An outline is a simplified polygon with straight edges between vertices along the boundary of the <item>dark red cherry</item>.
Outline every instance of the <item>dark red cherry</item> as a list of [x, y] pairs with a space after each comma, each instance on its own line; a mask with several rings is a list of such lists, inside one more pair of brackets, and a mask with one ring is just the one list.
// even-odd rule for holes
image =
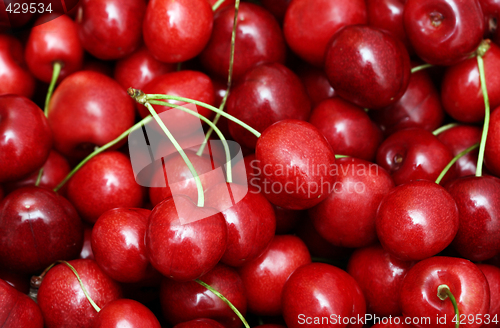
[[224, 328], [224, 326], [214, 320], [205, 318], [200, 318], [202, 319], [195, 319], [188, 321], [180, 323], [174, 326], [174, 328]]
[[334, 90], [327, 78], [326, 74], [323, 69], [318, 68], [309, 65], [305, 65], [297, 70], [298, 75], [305, 87], [308, 95], [312, 102], [312, 108], [314, 108], [320, 103], [324, 100], [334, 97], [336, 95]]
[[44, 328], [44, 320], [39, 307], [31, 298], [18, 291], [4, 281], [0, 279], [0, 323], [1, 327], [10, 328], [20, 327], [27, 328]]
[[404, 184], [393, 189], [384, 198], [380, 204], [377, 212], [376, 223], [377, 235], [384, 249], [399, 259], [407, 261], [426, 259], [444, 250], [453, 240], [459, 228], [459, 214], [457, 206], [451, 195], [442, 187], [431, 181], [420, 180]]
[[291, 2], [286, 12], [283, 29], [286, 40], [291, 49], [303, 59], [312, 65], [319, 66], [323, 65], [328, 42], [335, 33], [340, 29], [345, 26], [357, 24], [364, 24], [367, 22], [366, 7], [365, 2], [361, 0], [341, 1], [316, 0], [312, 1], [304, 0], [296, 0]]
[[52, 133], [49, 124], [42, 111], [37, 105], [30, 100], [22, 96], [12, 95], [0, 96], [0, 182], [16, 181], [30, 174], [43, 166], [49, 155], [53, 142]]
[[129, 299], [120, 299], [108, 303], [99, 313], [92, 326], [92, 328], [120, 328], [124, 327], [131, 328], [161, 328], [159, 321], [151, 311], [144, 305], [136, 301]]
[[482, 39], [485, 27], [481, 8], [477, 0], [408, 0], [405, 5], [403, 17], [405, 30], [410, 41], [419, 57], [428, 63], [435, 65], [452, 65], [467, 59], [477, 48]]
[[23, 46], [19, 40], [8, 34], [2, 34], [0, 37], [0, 64], [2, 68], [0, 74], [0, 78], [2, 82], [0, 85], [0, 95], [13, 94], [29, 98], [33, 96], [35, 89], [35, 79], [26, 66], [24, 56]]
[[13, 287], [18, 291], [24, 294], [28, 294], [30, 290], [30, 282], [31, 276], [27, 274], [20, 274], [16, 272], [0, 267], [0, 279], [4, 281], [8, 284]]
[[[240, 80], [237, 86], [231, 91], [227, 103], [227, 113], [239, 119], [258, 131], [263, 131], [276, 122], [286, 119], [308, 120], [310, 112], [311, 103], [305, 89], [300, 80], [291, 70], [279, 63], [272, 63], [257, 66], [249, 70]], [[249, 148], [255, 148], [258, 139], [250, 132], [234, 122], [230, 121], [228, 125], [231, 136], [240, 144]]]
[[489, 127], [488, 134], [485, 151], [484, 162], [486, 166], [495, 176], [500, 177], [500, 114], [500, 110], [497, 109], [491, 114]]
[[83, 46], [89, 53], [98, 58], [105, 60], [118, 59], [128, 55], [138, 48], [141, 42], [143, 17], [146, 11], [146, 1], [142, 0], [98, 0], [88, 1], [82, 2], [79, 7], [76, 19], [78, 27], [78, 34]]
[[485, 36], [490, 39], [498, 45], [500, 42], [500, 29], [498, 29], [498, 24], [500, 17], [500, 2], [497, 0], [478, 0], [479, 3], [482, 9], [484, 17], [485, 25]]
[[[284, 63], [286, 50], [284, 39], [279, 25], [273, 16], [267, 11], [261, 7], [251, 3], [242, 2], [238, 12], [238, 21], [236, 34], [233, 75], [233, 80], [238, 80], [247, 70], [256, 65], [262, 63], [270, 63], [275, 62]], [[231, 36], [233, 27], [234, 15], [234, 8], [227, 7], [217, 12], [214, 18], [214, 23], [212, 35], [208, 44], [200, 56], [201, 61], [206, 70], [223, 79], [227, 79], [229, 65]]]
[[325, 56], [325, 70], [332, 86], [337, 94], [347, 100], [361, 107], [372, 109], [381, 109], [395, 103], [402, 97], [408, 86], [410, 77], [410, 59], [407, 51], [402, 43], [387, 33], [370, 26], [355, 25], [345, 27], [333, 36], [329, 44]]
[[[477, 266], [483, 273], [487, 279], [490, 291], [490, 308], [489, 310], [490, 318], [498, 318], [500, 315], [500, 268], [496, 267], [492, 265], [484, 264], [477, 264]], [[497, 325], [489, 319], [490, 323], [482, 326], [493, 327]]]

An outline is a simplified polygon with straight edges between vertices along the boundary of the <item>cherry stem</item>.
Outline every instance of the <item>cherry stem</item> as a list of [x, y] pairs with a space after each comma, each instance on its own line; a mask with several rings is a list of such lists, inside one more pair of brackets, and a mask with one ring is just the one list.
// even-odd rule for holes
[[422, 70], [432, 67], [434, 66], [430, 64], [424, 64], [419, 66], [414, 67], [411, 69], [411, 73], [415, 73]]
[[347, 158], [351, 156], [346, 155], [335, 155], [336, 160], [337, 159], [342, 158]]
[[460, 327], [460, 318], [458, 306], [456, 300], [454, 296], [451, 292], [449, 288], [446, 284], [444, 284], [438, 286], [437, 293], [438, 298], [443, 301], [449, 298], [453, 305], [455, 312], [456, 319], [456, 323], [455, 327], [458, 328]]
[[225, 0], [219, 0], [213, 5], [212, 10], [215, 11], [221, 6], [224, 1], [227, 1]]
[[479, 143], [477, 143], [472, 146], [466, 149], [455, 156], [447, 165], [442, 171], [434, 183], [439, 184], [443, 178], [452, 166], [462, 157], [471, 151], [479, 147]]
[[35, 186], [38, 187], [41, 181], [41, 179], [43, 175], [43, 170], [44, 172], [43, 166], [39, 171], [36, 182], [35, 181]]
[[191, 99], [177, 96], [158, 94], [146, 94], [146, 101], [153, 100], [163, 99], [170, 100], [175, 100], [188, 103], [194, 104], [208, 109], [213, 111], [230, 120], [241, 126], [253, 134], [258, 138], [262, 135], [260, 133], [245, 123], [238, 119], [222, 111], [215, 107], [196, 100]]
[[432, 134], [436, 136], [445, 131], [450, 129], [454, 127], [460, 126], [460, 124], [458, 123], [451, 123], [440, 127], [432, 132]]
[[57, 61], [53, 63], [53, 73], [52, 77], [47, 93], [45, 101], [44, 113], [46, 117], [48, 117], [49, 105], [55, 86], [56, 83], [59, 77], [62, 67], [62, 63]]
[[206, 288], [213, 293], [229, 306], [233, 311], [240, 319], [243, 323], [246, 328], [250, 328], [250, 327], [243, 315], [240, 312], [229, 300], [220, 293], [217, 291], [212, 287], [199, 279], [197, 279], [194, 281]]
[[485, 106], [485, 116], [483, 129], [481, 141], [479, 149], [478, 162], [477, 161], [476, 176], [478, 177], [482, 176], [482, 169], [485, 149], [488, 131], [490, 118], [490, 107], [488, 94], [487, 89], [485, 76], [484, 61], [481, 55], [477, 55], [477, 60], [481, 85]]
[[121, 141], [125, 138], [132, 132], [140, 128], [144, 125], [148, 123], [154, 119], [150, 116], [148, 116], [124, 132], [114, 140], [101, 147], [96, 148], [96, 149], [76, 166], [54, 189], [56, 193], [77, 171], [91, 159], [97, 155], [112, 147]]
[[[240, 0], [235, 0], [235, 9], [231, 39], [229, 68], [226, 93], [223, 98], [219, 107], [220, 111], [224, 111], [225, 105], [227, 101], [230, 92], [232, 81], [233, 68], [234, 64], [235, 42], [236, 34], [237, 22]], [[213, 127], [210, 127], [205, 136], [205, 140], [204, 141], [197, 152], [197, 156], [201, 156], [211, 135], [213, 131]], [[217, 113], [212, 122], [216, 125], [220, 118], [221, 114]]]

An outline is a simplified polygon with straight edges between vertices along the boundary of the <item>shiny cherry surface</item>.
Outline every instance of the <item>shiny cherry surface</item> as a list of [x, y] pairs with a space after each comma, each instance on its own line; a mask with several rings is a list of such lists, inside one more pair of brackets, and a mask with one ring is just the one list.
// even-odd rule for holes
[[35, 79], [26, 66], [23, 47], [22, 43], [14, 37], [3, 33], [0, 37], [0, 68], [0, 78], [2, 82], [0, 85], [0, 95], [11, 94], [15, 94], [20, 96], [29, 97], [33, 96], [35, 89]]
[[329, 81], [324, 70], [310, 65], [305, 65], [307, 66], [300, 67], [297, 71], [298, 76], [302, 81], [311, 100], [312, 104], [312, 108], [314, 108], [322, 102], [322, 101], [335, 96], [335, 92]]
[[491, 113], [489, 128], [485, 151], [484, 162], [486, 166], [495, 176], [500, 177], [500, 110], [496, 110]]
[[33, 328], [44, 328], [44, 323], [41, 311], [35, 302], [27, 296], [16, 290], [4, 281], [0, 279], [0, 324], [6, 328], [14, 327]]
[[154, 314], [144, 305], [136, 301], [129, 299], [120, 299], [108, 303], [99, 313], [92, 327], [93, 328], [120, 328], [124, 327], [131, 328], [161, 328], [160, 324]]
[[[500, 315], [500, 268], [496, 267], [492, 265], [484, 264], [476, 264], [483, 273], [487, 279], [490, 291], [490, 311], [489, 309], [490, 318], [495, 318], [496, 315], [497, 319]], [[485, 324], [485, 326], [490, 327], [496, 326], [494, 322], [490, 322], [489, 324]]]

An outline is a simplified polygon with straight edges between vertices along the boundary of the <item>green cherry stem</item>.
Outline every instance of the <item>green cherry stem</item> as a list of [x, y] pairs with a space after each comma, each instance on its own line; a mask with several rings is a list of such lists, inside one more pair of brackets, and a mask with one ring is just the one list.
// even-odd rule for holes
[[55, 86], [56, 83], [59, 77], [62, 67], [62, 63], [61, 63], [57, 61], [53, 63], [53, 73], [52, 77], [47, 93], [45, 101], [44, 112], [45, 116], [48, 117], [48, 112], [50, 100], [52, 96]]
[[77, 171], [91, 159], [97, 155], [112, 147], [121, 141], [125, 138], [132, 132], [140, 128], [144, 125], [148, 123], [154, 119], [150, 116], [146, 117], [139, 122], [124, 132], [114, 140], [101, 147], [96, 148], [96, 149], [76, 166], [59, 184], [55, 189], [53, 190], [57, 192]]
[[44, 172], [43, 166], [39, 171], [36, 182], [35, 181], [35, 186], [38, 187], [41, 181], [43, 174], [43, 170]]
[[466, 149], [455, 156], [447, 165], [442, 171], [434, 183], [439, 184], [443, 178], [452, 166], [462, 157], [466, 154], [475, 149], [479, 147], [479, 143], [477, 143], [472, 146]]
[[411, 73], [415, 73], [422, 70], [432, 67], [434, 65], [428, 64], [422, 64], [424, 65], [417, 66], [411, 69]]
[[224, 1], [227, 1], [225, 0], [219, 0], [212, 6], [212, 10], [215, 11], [221, 6]]
[[459, 123], [451, 123], [440, 127], [432, 132], [432, 134], [436, 136], [445, 131], [457, 126], [461, 126], [460, 125]]
[[487, 90], [485, 75], [484, 62], [482, 55], [478, 55], [477, 58], [479, 73], [481, 83], [481, 87], [483, 95], [485, 107], [485, 116], [483, 130], [479, 150], [478, 160], [477, 164], [476, 175], [478, 177], [482, 176], [482, 169], [485, 149], [488, 131], [490, 118], [490, 109], [489, 98]]
[[449, 298], [452, 303], [453, 306], [455, 311], [455, 315], [456, 323], [455, 327], [458, 328], [460, 327], [460, 318], [458, 306], [456, 300], [454, 296], [451, 292], [449, 288], [446, 284], [443, 284], [438, 286], [437, 293], [438, 298], [443, 301]]
[[346, 155], [342, 155], [339, 154], [335, 155], [336, 160], [337, 159], [342, 158], [347, 158], [351, 156]]
[[220, 293], [217, 291], [212, 287], [199, 279], [196, 279], [195, 282], [206, 288], [213, 293], [218, 297], [232, 309], [234, 313], [238, 316], [243, 323], [245, 327], [246, 328], [250, 328], [250, 327], [243, 315], [240, 312], [229, 300]]

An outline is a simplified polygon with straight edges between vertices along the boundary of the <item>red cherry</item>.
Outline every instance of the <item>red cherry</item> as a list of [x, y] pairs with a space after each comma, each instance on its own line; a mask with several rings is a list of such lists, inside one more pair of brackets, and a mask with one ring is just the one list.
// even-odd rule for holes
[[0, 267], [0, 279], [4, 281], [8, 284], [13, 287], [18, 291], [24, 294], [28, 294], [30, 290], [30, 282], [31, 276], [27, 274], [20, 274], [16, 272], [6, 269]]
[[410, 61], [408, 53], [401, 42], [385, 32], [369, 26], [347, 26], [335, 34], [327, 48], [325, 56], [325, 71], [333, 88], [338, 95], [359, 106], [371, 109], [381, 109], [395, 103], [403, 96], [409, 83], [410, 75]]
[[118, 59], [128, 55], [138, 48], [141, 42], [141, 28], [146, 10], [146, 2], [143, 0], [84, 0], [81, 4], [78, 10], [76, 21], [78, 25], [78, 34], [84, 48], [95, 57], [105, 60]]
[[81, 259], [88, 259], [95, 260], [91, 244], [92, 228], [92, 227], [86, 224], [84, 224], [84, 236], [83, 245], [78, 258]]
[[[59, 264], [48, 271], [43, 280], [38, 292], [38, 304], [42, 312], [46, 328], [73, 327], [91, 328], [96, 320], [98, 313], [91, 305], [84, 293], [74, 273], [64, 264]], [[94, 261], [80, 259], [69, 262], [75, 269], [83, 283], [90, 297], [98, 306], [103, 308], [109, 303], [120, 298], [122, 294], [120, 286], [110, 278], [104, 274]]]
[[482, 9], [484, 15], [485, 25], [485, 36], [490, 39], [498, 45], [500, 42], [500, 31], [498, 28], [498, 21], [500, 18], [500, 2], [497, 0], [478, 0], [479, 3]]
[[444, 188], [433, 182], [422, 180], [408, 183], [394, 188], [384, 197], [377, 211], [376, 224], [377, 235], [384, 249], [399, 259], [407, 261], [425, 259], [438, 253], [443, 250], [450, 244], [457, 233], [459, 222], [459, 215], [457, 207], [452, 197]]
[[216, 321], [211, 319], [201, 318], [203, 319], [196, 319], [180, 323], [174, 326], [173, 328], [223, 328], [225, 327]]
[[24, 59], [24, 52], [22, 43], [12, 36], [4, 34], [0, 36], [0, 65], [2, 69], [0, 73], [0, 78], [2, 82], [0, 85], [0, 95], [13, 94], [30, 98], [33, 96], [35, 89], [35, 80], [34, 78], [27, 68]]
[[288, 278], [298, 267], [311, 263], [311, 258], [308, 250], [305, 244], [297, 237], [289, 235], [275, 236], [268, 248], [256, 259], [246, 264], [238, 270], [245, 287], [248, 303], [248, 310], [252, 313], [261, 316], [276, 316], [281, 314], [281, 298], [283, 287]]
[[326, 74], [323, 69], [316, 68], [316, 67], [307, 65], [302, 67], [298, 69], [297, 73], [300, 79], [301, 79], [312, 102], [312, 108], [314, 108], [318, 105], [324, 100], [334, 97], [336, 95], [334, 90], [327, 78]]
[[44, 328], [44, 322], [41, 311], [35, 302], [27, 296], [16, 290], [4, 281], [0, 279], [0, 323], [1, 327], [10, 328], [18, 327], [29, 328]]
[[321, 66], [323, 65], [328, 42], [335, 33], [345, 26], [357, 24], [364, 24], [367, 22], [365, 1], [359, 0], [337, 1], [319, 0], [310, 1], [306, 0], [296, 0], [291, 2], [286, 12], [283, 29], [287, 43], [294, 52], [307, 62], [316, 66]]
[[99, 313], [92, 326], [92, 328], [119, 328], [123, 327], [132, 328], [161, 328], [160, 324], [154, 314], [144, 305], [136, 301], [128, 299], [120, 299], [108, 303]]
[[13, 95], [5, 95], [0, 97], [0, 182], [14, 181], [23, 178], [41, 167], [47, 159], [53, 143], [52, 134], [48, 122], [40, 108], [34, 103], [25, 97]]
[[488, 324], [484, 324], [483, 327], [493, 327], [497, 325], [491, 320], [497, 320], [500, 315], [500, 268], [491, 265], [485, 264], [477, 264], [477, 267], [480, 269], [487, 279], [490, 291], [490, 309], [489, 307], [490, 323]]
[[498, 177], [500, 177], [500, 110], [496, 110], [491, 113], [488, 133], [484, 157], [484, 161], [486, 168]]

